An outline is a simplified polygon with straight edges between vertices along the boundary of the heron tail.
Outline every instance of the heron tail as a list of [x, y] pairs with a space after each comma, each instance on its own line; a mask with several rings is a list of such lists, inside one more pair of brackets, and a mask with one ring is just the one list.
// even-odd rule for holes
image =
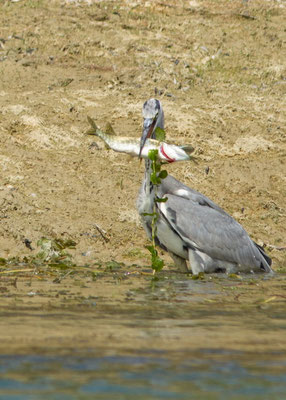
[[272, 270], [271, 268], [272, 260], [265, 252], [263, 248], [261, 246], [254, 242], [255, 245], [259, 251], [263, 258], [263, 261], [261, 263], [261, 268], [266, 272], [271, 272]]

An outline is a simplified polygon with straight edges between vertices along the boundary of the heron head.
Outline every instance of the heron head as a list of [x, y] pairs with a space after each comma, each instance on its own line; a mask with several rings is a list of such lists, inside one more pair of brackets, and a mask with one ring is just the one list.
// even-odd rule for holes
[[143, 104], [142, 114], [143, 118], [143, 129], [141, 138], [140, 147], [139, 158], [140, 158], [142, 150], [144, 146], [147, 139], [150, 138], [155, 138], [155, 131], [157, 127], [164, 129], [164, 115], [162, 107], [160, 101], [152, 98], [148, 100]]

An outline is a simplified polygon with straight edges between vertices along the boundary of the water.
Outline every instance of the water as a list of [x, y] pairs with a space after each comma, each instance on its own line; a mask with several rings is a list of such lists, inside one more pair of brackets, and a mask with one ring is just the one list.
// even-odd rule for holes
[[[0, 400], [98, 400], [105, 399], [134, 400], [200, 399], [213, 400], [222, 399], [281, 400], [286, 398], [286, 337], [285, 288], [286, 278], [283, 274], [272, 279], [245, 277], [241, 279], [206, 278], [203, 282], [168, 276], [153, 284], [151, 278], [132, 277], [118, 282], [107, 277], [95, 282], [85, 281], [86, 285], [79, 290], [72, 277], [61, 286], [42, 281], [32, 288], [36, 295], [31, 299], [29, 286], [18, 287], [18, 300], [15, 306], [13, 296], [2, 297], [8, 304], [0, 312], [0, 330], [2, 355], [8, 349], [7, 355], [0, 356]], [[49, 303], [53, 298], [53, 308]]]
[[218, 350], [205, 350], [194, 353], [176, 354], [165, 352], [159, 352], [154, 354], [120, 355], [109, 355], [95, 357], [65, 356], [1, 356], [0, 361], [0, 400], [31, 400], [114, 399], [155, 399], [239, 399], [285, 399], [286, 389], [286, 358], [281, 358], [281, 354], [272, 354], [258, 355]]

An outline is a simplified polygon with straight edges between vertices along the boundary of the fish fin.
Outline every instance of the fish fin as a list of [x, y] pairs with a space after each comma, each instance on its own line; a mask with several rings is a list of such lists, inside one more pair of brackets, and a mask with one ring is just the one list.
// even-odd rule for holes
[[184, 150], [187, 154], [189, 154], [193, 152], [195, 151], [193, 150], [195, 150], [193, 146], [189, 145], [183, 145], [179, 146], [179, 147]]
[[111, 135], [116, 135], [116, 134], [111, 124], [112, 123], [107, 122], [105, 129], [105, 133]]

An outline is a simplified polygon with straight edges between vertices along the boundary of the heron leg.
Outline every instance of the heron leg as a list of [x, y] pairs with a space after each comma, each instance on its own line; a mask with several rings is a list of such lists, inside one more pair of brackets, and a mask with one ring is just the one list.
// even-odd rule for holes
[[190, 272], [190, 270], [187, 265], [187, 263], [185, 259], [169, 251], [168, 251], [175, 264], [176, 267], [182, 272]]
[[189, 249], [188, 252], [189, 260], [191, 269], [193, 274], [196, 275], [201, 272], [205, 272], [205, 267], [204, 260], [199, 256], [201, 255], [197, 254], [194, 250]]

